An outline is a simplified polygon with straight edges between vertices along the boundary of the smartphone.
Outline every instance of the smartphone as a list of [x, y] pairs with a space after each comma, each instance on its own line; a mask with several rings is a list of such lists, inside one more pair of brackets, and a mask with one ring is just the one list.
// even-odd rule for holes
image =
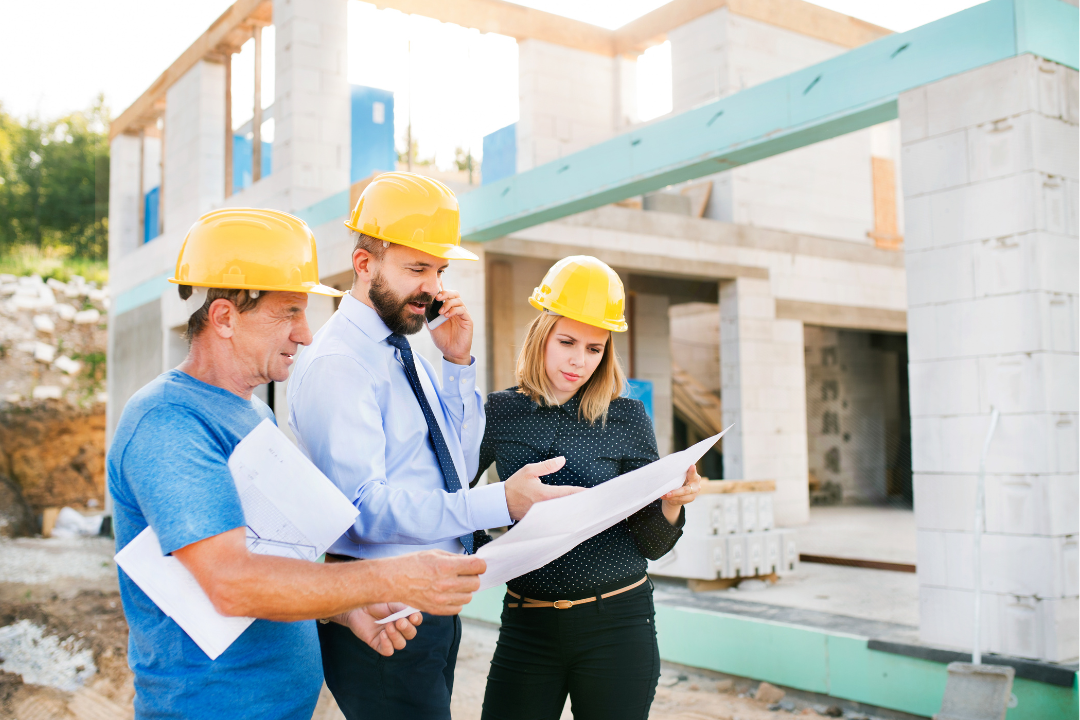
[[429, 331], [435, 329], [445, 322], [449, 319], [439, 314], [439, 312], [443, 305], [443, 301], [439, 300], [433, 300], [428, 306], [425, 315], [426, 320]]

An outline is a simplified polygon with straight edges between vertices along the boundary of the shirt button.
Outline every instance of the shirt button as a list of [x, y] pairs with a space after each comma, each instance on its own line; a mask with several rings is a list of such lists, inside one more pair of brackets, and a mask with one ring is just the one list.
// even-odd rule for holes
[[452, 381], [456, 380], [455, 379], [454, 376], [449, 376], [449, 380]]

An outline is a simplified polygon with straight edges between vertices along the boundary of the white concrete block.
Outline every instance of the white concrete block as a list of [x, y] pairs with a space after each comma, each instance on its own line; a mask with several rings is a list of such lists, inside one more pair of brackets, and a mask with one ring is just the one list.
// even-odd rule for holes
[[910, 402], [912, 414], [918, 416], [937, 416], [976, 413], [980, 411], [980, 361], [973, 359], [914, 361], [909, 364]]
[[744, 564], [745, 571], [744, 576], [755, 576], [763, 574], [767, 572], [765, 568], [765, 545], [762, 533], [751, 533], [746, 535], [745, 541], [746, 545], [746, 554]]
[[916, 552], [917, 550], [916, 569], [920, 586], [946, 587], [948, 583], [946, 565], [947, 554], [945, 537], [947, 533], [934, 530], [925, 530], [919, 529], [917, 533]]
[[902, 143], [907, 144], [927, 138], [928, 132], [927, 101], [925, 85], [902, 93], [898, 97], [898, 115], [900, 119], [901, 137]]
[[986, 481], [986, 529], [992, 533], [1033, 536], [1052, 536], [1075, 535], [1080, 527], [1078, 516], [1078, 485], [1076, 476], [1066, 475], [990, 475]]
[[983, 589], [988, 592], [1047, 598], [1076, 597], [1080, 592], [1077, 573], [1079, 559], [1076, 536], [1056, 537], [1041, 537], [986, 534], [982, 540]]
[[907, 144], [903, 148], [902, 160], [903, 164], [903, 188], [906, 195], [914, 196], [959, 186], [969, 182], [968, 164], [967, 130], [959, 130], [954, 132]]
[[970, 475], [914, 473], [913, 478], [914, 510], [916, 525], [921, 530], [952, 531], [971, 532], [974, 524], [975, 484], [975, 477]]
[[661, 576], [711, 580], [719, 578], [727, 565], [727, 536], [683, 536], [674, 549], [659, 559], [648, 563], [648, 573]]
[[975, 296], [975, 280], [974, 247], [971, 243], [951, 246], [907, 254], [907, 283], [909, 307], [932, 303], [971, 299]]
[[926, 86], [927, 110], [927, 134], [932, 137], [975, 125], [1019, 114], [1035, 108], [1037, 101], [1037, 62], [1033, 55], [1024, 55], [1000, 61], [981, 68], [944, 79]]

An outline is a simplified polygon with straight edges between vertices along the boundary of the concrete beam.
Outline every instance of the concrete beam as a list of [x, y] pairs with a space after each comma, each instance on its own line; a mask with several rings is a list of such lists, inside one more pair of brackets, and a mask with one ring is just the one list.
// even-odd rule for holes
[[799, 320], [806, 324], [828, 327], [903, 333], [907, 333], [907, 313], [903, 311], [866, 307], [849, 306], [791, 300], [776, 298], [776, 318]]
[[461, 198], [463, 237], [476, 241], [495, 239], [514, 231], [728, 169], [897, 118], [897, 98], [901, 92], [1026, 52], [1075, 68], [1080, 64], [1077, 8], [1058, 0], [993, 0], [905, 33], [885, 37], [832, 59], [748, 89], [519, 174], [489, 184]]

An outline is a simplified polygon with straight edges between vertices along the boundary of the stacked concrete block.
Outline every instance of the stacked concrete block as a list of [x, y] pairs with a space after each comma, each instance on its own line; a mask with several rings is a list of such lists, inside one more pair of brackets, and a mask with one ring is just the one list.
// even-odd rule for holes
[[1077, 658], [1078, 602], [1078, 377], [1077, 306], [1079, 292], [1077, 215], [1078, 162], [1077, 72], [1030, 55], [1022, 55], [905, 93], [900, 99], [908, 239], [909, 337], [915, 509], [918, 524], [921, 638], [930, 643], [970, 648], [974, 631], [972, 612], [974, 591], [972, 539], [976, 473], [992, 407], [1002, 413], [987, 459], [985, 532], [981, 550], [982, 633], [985, 650], [1054, 661]]
[[768, 279], [739, 278], [720, 283], [720, 355], [724, 426], [734, 425], [724, 437], [724, 478], [772, 478], [777, 484], [774, 510], [776, 522], [782, 525], [796, 525], [808, 521], [808, 507], [805, 374], [802, 321], [776, 318], [775, 303]]
[[774, 528], [772, 520], [773, 492], [742, 492], [738, 493], [705, 493], [685, 508], [686, 518], [682, 538], [672, 551], [658, 560], [650, 562], [648, 571], [657, 575], [704, 580], [745, 578], [774, 573], [783, 575], [792, 572], [798, 564], [794, 530]]
[[110, 142], [109, 211], [109, 259], [112, 264], [137, 249], [141, 243], [139, 220], [139, 204], [141, 197], [139, 186], [140, 139], [136, 135], [119, 134]]
[[[874, 229], [871, 172], [872, 153], [894, 158], [892, 148], [900, 145], [897, 123], [889, 123], [878, 129], [859, 131], [712, 176], [713, 190], [705, 214], [712, 219], [870, 243], [867, 233]], [[844, 53], [846, 47], [736, 14], [726, 7], [708, 13], [667, 33], [672, 47], [672, 92], [674, 113], [679, 113]], [[875, 132], [890, 137], [886, 143], [874, 137]]]
[[187, 228], [202, 214], [220, 204], [224, 194], [225, 69], [223, 64], [200, 60], [167, 90], [164, 129], [164, 154], [163, 223], [166, 231], [177, 231]]
[[519, 119], [517, 127], [517, 171], [522, 172], [586, 148], [609, 138], [634, 120], [636, 62], [620, 57], [613, 58], [533, 39], [519, 41]]
[[274, 197], [275, 207], [286, 210], [295, 210], [307, 207], [349, 186], [351, 149], [350, 92], [347, 77], [347, 0], [275, 0], [273, 11], [275, 27], [275, 74], [273, 175], [283, 197]]

